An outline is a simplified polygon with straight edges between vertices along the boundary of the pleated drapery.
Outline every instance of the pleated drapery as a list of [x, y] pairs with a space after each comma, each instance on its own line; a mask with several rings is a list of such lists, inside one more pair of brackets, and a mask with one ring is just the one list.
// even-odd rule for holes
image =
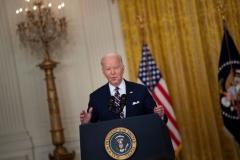
[[[144, 31], [145, 30], [146, 41], [157, 64], [168, 86], [183, 143], [183, 147], [177, 158], [181, 160], [236, 160], [240, 159], [235, 143], [229, 134], [225, 131], [222, 118], [219, 100], [219, 93], [217, 76], [218, 70], [218, 64], [223, 34], [222, 18], [220, 12], [217, 7], [219, 0], [135, 0], [118, 0], [119, 9], [129, 70], [129, 75], [131, 80], [136, 82], [141, 55], [142, 41], [142, 36], [138, 25], [136, 19], [139, 14], [146, 19]], [[227, 4], [226, 13], [226, 20], [238, 50], [240, 49], [240, 1], [234, 0], [223, 1]]]

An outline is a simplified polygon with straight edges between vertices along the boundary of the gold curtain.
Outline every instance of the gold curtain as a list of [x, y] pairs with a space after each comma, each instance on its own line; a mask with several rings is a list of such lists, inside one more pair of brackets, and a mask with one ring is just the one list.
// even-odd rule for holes
[[[128, 63], [130, 80], [136, 81], [138, 73], [138, 68], [141, 56], [142, 39], [139, 26], [137, 25], [136, 18], [138, 14], [146, 17], [145, 29], [146, 41], [153, 56], [168, 86], [181, 136], [183, 147], [179, 154], [178, 158], [182, 160], [236, 160], [240, 158], [237, 152], [237, 148], [230, 136], [224, 131], [219, 100], [219, 95], [217, 75], [219, 57], [220, 53], [223, 34], [222, 18], [220, 12], [217, 8], [218, 0], [118, 0], [119, 9], [127, 59]], [[240, 0], [228, 0], [223, 2], [227, 3], [226, 18], [230, 31], [239, 51], [240, 41]]]

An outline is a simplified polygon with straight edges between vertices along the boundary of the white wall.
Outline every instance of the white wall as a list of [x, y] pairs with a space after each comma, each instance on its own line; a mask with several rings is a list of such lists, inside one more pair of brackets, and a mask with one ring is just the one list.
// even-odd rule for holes
[[[101, 72], [100, 59], [105, 53], [112, 52], [116, 52], [122, 55], [126, 69], [125, 78], [128, 79], [128, 75], [124, 48], [117, 3], [110, 0], [42, 0], [45, 2], [52, 2], [55, 13], [58, 14], [57, 5], [63, 2], [65, 3], [64, 12], [68, 22], [68, 42], [53, 54], [52, 59], [60, 63], [54, 71], [62, 121], [66, 140], [65, 146], [69, 152], [75, 151], [77, 155], [76, 159], [80, 159], [79, 136], [79, 114], [81, 110], [87, 108], [90, 93], [107, 82]], [[42, 160], [48, 159], [48, 154], [53, 152], [54, 147], [51, 142], [50, 125], [46, 90], [46, 86], [44, 78], [44, 71], [40, 70], [36, 65], [42, 62], [42, 59], [32, 54], [21, 47], [16, 32], [18, 18], [15, 12], [18, 8], [26, 6], [24, 0], [0, 0], [0, 100], [0, 160]]]

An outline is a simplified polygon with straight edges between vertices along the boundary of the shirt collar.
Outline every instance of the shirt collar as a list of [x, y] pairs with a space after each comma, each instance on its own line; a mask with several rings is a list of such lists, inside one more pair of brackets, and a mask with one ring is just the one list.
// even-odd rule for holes
[[[125, 89], [125, 85], [126, 87], [125, 83], [124, 78], [121, 83], [118, 87], [119, 89], [124, 91]], [[109, 87], [111, 92], [115, 92], [114, 91], [116, 87], [114, 86], [109, 83]]]

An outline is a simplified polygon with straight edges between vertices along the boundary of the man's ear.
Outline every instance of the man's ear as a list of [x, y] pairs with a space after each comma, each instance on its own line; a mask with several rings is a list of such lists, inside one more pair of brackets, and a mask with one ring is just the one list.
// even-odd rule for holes
[[106, 77], [104, 70], [102, 68], [102, 72], [105, 77]]

